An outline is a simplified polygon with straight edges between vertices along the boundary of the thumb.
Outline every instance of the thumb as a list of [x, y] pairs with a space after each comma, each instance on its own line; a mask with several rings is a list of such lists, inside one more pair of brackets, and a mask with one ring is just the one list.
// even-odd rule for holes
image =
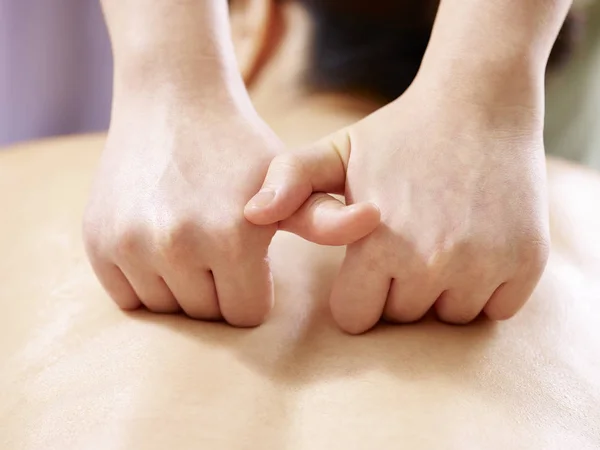
[[247, 204], [244, 211], [246, 219], [257, 225], [266, 225], [276, 223], [292, 216], [314, 192], [321, 192], [344, 193], [347, 165], [350, 153], [350, 141], [348, 129], [343, 129], [319, 141], [307, 149], [278, 155], [271, 162], [263, 185], [260, 190]]
[[322, 245], [338, 246], [351, 244], [366, 236], [375, 230], [380, 223], [380, 212], [376, 205], [369, 203], [361, 203], [348, 206], [332, 196], [324, 193], [315, 193], [289, 218], [279, 222], [279, 229], [293, 233], [309, 241]]

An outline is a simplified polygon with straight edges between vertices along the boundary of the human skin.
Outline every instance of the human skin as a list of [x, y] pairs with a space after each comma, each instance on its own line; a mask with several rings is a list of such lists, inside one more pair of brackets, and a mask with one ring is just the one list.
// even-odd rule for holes
[[[273, 157], [283, 151], [283, 145], [256, 112], [248, 97], [236, 60], [230, 34], [226, 1], [173, 1], [105, 0], [103, 4], [114, 53], [114, 94], [110, 129], [83, 220], [84, 238], [89, 259], [102, 285], [121, 309], [134, 309], [142, 305], [158, 313], [183, 311], [195, 319], [224, 320], [234, 326], [254, 326], [262, 323], [272, 307], [272, 280], [266, 250], [279, 225], [255, 226], [243, 218], [243, 206], [258, 188]], [[370, 233], [379, 224], [379, 211], [372, 205], [321, 204], [318, 200], [325, 194], [316, 194], [312, 204], [297, 213], [296, 219], [310, 222], [303, 230], [305, 237], [324, 244], [339, 245], [350, 243]], [[318, 224], [327, 222], [329, 232]]]
[[[440, 6], [431, 40], [418, 75], [408, 90], [399, 98], [363, 120], [337, 132], [301, 152], [276, 156], [259, 193], [246, 207], [246, 217], [255, 224], [268, 225], [287, 218], [310, 194], [311, 190], [344, 192], [348, 203], [372, 201], [381, 209], [382, 223], [373, 234], [347, 247], [347, 256], [332, 291], [331, 308], [338, 324], [349, 333], [361, 333], [371, 328], [382, 317], [400, 323], [414, 322], [433, 307], [442, 321], [466, 325], [482, 313], [498, 321], [512, 317], [529, 298], [544, 269], [550, 248], [543, 136], [545, 67], [554, 41], [571, 3], [567, 0], [522, 2], [515, 0], [476, 1], [444, 0]], [[332, 167], [342, 168], [332, 175]]]
[[[250, 226], [238, 212], [259, 187], [270, 160], [282, 152], [281, 144], [252, 108], [238, 72], [228, 30], [225, 1], [154, 2], [103, 0], [115, 56], [115, 94], [111, 131], [85, 217], [84, 237], [91, 262], [105, 288], [122, 308], [131, 309], [143, 304], [160, 313], [182, 309], [197, 319], [224, 319], [233, 325], [246, 326], [261, 323], [271, 307], [264, 294], [271, 291], [270, 273], [264, 257], [277, 223], [322, 244], [352, 243], [374, 228], [382, 210], [385, 222], [371, 237], [348, 248], [348, 257], [332, 296], [332, 307], [342, 329], [357, 333], [370, 328], [382, 314], [401, 323], [417, 319], [435, 303], [441, 318], [449, 322], [467, 323], [483, 310], [494, 319], [510, 318], [528, 298], [545, 265], [548, 243], [541, 134], [543, 65], [570, 2], [565, 0], [521, 2], [515, 0], [475, 1], [443, 0], [419, 82], [403, 98], [343, 133], [353, 145], [345, 191], [354, 208], [345, 209], [320, 193], [294, 219], [282, 224], [312, 193], [290, 201], [284, 215], [250, 207], [245, 217], [261, 228]], [[244, 4], [261, 14], [273, 5], [268, 0], [251, 0]], [[437, 158], [455, 148], [453, 163], [435, 164]], [[444, 212], [435, 211], [442, 190], [449, 196]], [[472, 182], [448, 193], [444, 186], [458, 184], [466, 178]], [[498, 200], [503, 204], [492, 211], [479, 206]], [[516, 193], [524, 200], [513, 206], [506, 199]], [[219, 279], [237, 280], [237, 285], [219, 287]], [[352, 283], [359, 276], [372, 280], [361, 287]], [[473, 125], [458, 132], [452, 120]], [[332, 230], [349, 229], [341, 242]], [[288, 183], [293, 183], [299, 167], [295, 162]], [[496, 130], [502, 129], [502, 144], [496, 145]], [[191, 173], [180, 172], [180, 167], [199, 168]], [[285, 167], [290, 161], [286, 155], [277, 164]], [[487, 189], [478, 189], [490, 173]], [[421, 293], [422, 285], [431, 286], [431, 292]], [[362, 302], [366, 288], [371, 303]], [[202, 201], [188, 201], [200, 192]], [[456, 226], [469, 216], [469, 225]], [[193, 123], [210, 132], [200, 133]]]
[[[223, 324], [194, 321], [180, 315], [156, 315], [145, 311], [123, 312], [110, 303], [86, 261], [79, 224], [95, 169], [105, 143], [105, 136], [85, 136], [20, 145], [0, 153], [0, 204], [6, 213], [0, 223], [0, 273], [4, 274], [0, 289], [0, 448], [36, 448], [55, 450], [87, 448], [144, 450], [183, 449], [308, 449], [312, 450], [381, 448], [497, 450], [597, 449], [600, 445], [600, 333], [598, 327], [600, 288], [600, 213], [596, 207], [600, 189], [600, 175], [587, 169], [550, 159], [547, 169], [551, 237], [553, 244], [547, 269], [530, 301], [513, 320], [500, 323], [480, 320], [468, 327], [448, 326], [430, 317], [416, 324], [401, 326], [381, 324], [365, 336], [350, 336], [340, 331], [329, 310], [329, 293], [344, 257], [343, 249], [315, 245], [287, 233], [279, 233], [269, 251], [275, 283], [275, 307], [263, 327], [244, 331]], [[249, 88], [258, 111], [290, 148], [302, 147], [373, 112], [381, 105], [351, 93], [308, 94], [288, 72], [302, 67], [302, 54], [311, 24], [301, 10], [290, 5], [280, 11], [286, 31], [279, 46]]]
[[[224, 324], [194, 321], [180, 315], [156, 315], [143, 310], [123, 313], [111, 303], [86, 262], [79, 225], [93, 171], [104, 145], [104, 137], [87, 136], [24, 145], [0, 153], [0, 202], [7, 213], [0, 224], [1, 269], [0, 315], [0, 446], [11, 449], [32, 448], [57, 449], [88, 448], [144, 450], [181, 449], [354, 449], [395, 447], [397, 443], [416, 450], [435, 448], [477, 450], [572, 448], [591, 450], [600, 447], [600, 365], [600, 334], [598, 330], [600, 287], [597, 276], [600, 267], [599, 214], [594, 206], [600, 193], [600, 178], [595, 172], [550, 160], [548, 171], [553, 248], [545, 275], [524, 310], [511, 321], [497, 323], [481, 320], [468, 327], [447, 326], [431, 318], [417, 324], [400, 326], [381, 325], [362, 337], [341, 333], [329, 312], [329, 291], [345, 254], [341, 248], [317, 246], [285, 232], [275, 238], [269, 254], [275, 281], [276, 305], [265, 324], [254, 330], [239, 330]], [[286, 124], [272, 124], [290, 144], [303, 144], [321, 134], [315, 127], [303, 137], [283, 134]], [[340, 126], [339, 107], [319, 116], [320, 126]], [[298, 112], [293, 119], [315, 120]]]

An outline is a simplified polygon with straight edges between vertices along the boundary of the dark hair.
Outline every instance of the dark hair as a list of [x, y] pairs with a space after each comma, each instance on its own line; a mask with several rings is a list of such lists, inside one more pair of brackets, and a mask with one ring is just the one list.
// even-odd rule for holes
[[[419, 68], [429, 40], [439, 0], [300, 0], [305, 4], [315, 23], [315, 34], [311, 52], [312, 62], [308, 78], [309, 83], [316, 88], [340, 90], [358, 90], [390, 100], [400, 96], [413, 80]], [[563, 64], [571, 53], [578, 34], [580, 22], [574, 14], [570, 14], [563, 26], [552, 51], [549, 63], [550, 68]]]

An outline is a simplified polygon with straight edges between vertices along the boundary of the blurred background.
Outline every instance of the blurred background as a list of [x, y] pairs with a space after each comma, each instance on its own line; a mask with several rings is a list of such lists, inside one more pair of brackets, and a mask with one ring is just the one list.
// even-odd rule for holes
[[[110, 45], [98, 0], [0, 0], [0, 147], [24, 141], [52, 136], [107, 130], [110, 115], [112, 66]], [[584, 24], [581, 38], [570, 61], [560, 70], [549, 76], [547, 86], [546, 148], [548, 153], [572, 159], [600, 170], [600, 1], [584, 2], [578, 4]]]

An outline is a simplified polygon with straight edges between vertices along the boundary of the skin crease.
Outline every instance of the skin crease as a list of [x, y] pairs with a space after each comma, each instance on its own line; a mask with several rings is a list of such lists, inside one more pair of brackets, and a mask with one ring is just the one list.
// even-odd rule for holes
[[[599, 174], [552, 158], [547, 165], [553, 247], [547, 269], [531, 300], [513, 320], [497, 323], [481, 319], [468, 327], [449, 326], [429, 318], [411, 326], [381, 326], [362, 336], [349, 336], [338, 329], [328, 309], [328, 295], [344, 256], [343, 248], [317, 246], [288, 233], [278, 233], [269, 249], [277, 302], [266, 323], [255, 329], [238, 329], [222, 324], [191, 320], [181, 315], [156, 315], [143, 310], [123, 312], [110, 303], [85, 259], [79, 224], [93, 174], [105, 142], [105, 136], [79, 136], [26, 144], [0, 152], [0, 204], [8, 212], [0, 223], [0, 273], [4, 274], [0, 289], [0, 449], [198, 450], [281, 450], [382, 449], [499, 450], [598, 449], [600, 445], [600, 301], [600, 247]], [[278, 6], [278, 44], [253, 70], [256, 74], [249, 88], [258, 112], [289, 146], [301, 148], [322, 136], [355, 123], [382, 105], [353, 93], [309, 93], [299, 80], [306, 60], [311, 20], [296, 3]]]
[[[347, 203], [373, 201], [381, 210], [382, 223], [374, 233], [348, 247], [345, 261], [331, 293], [331, 310], [340, 327], [349, 333], [361, 333], [373, 327], [381, 317], [404, 324], [418, 320], [433, 306], [442, 321], [458, 324], [470, 323], [483, 311], [490, 319], [503, 320], [516, 314], [532, 293], [543, 272], [549, 254], [549, 238], [543, 138], [543, 101], [544, 73], [547, 57], [571, 2], [487, 2], [490, 9], [485, 12], [481, 2], [442, 1], [429, 47], [421, 68], [411, 87], [397, 100], [354, 125], [337, 132], [304, 151], [279, 156], [272, 162], [260, 193], [246, 207], [246, 217], [255, 224], [265, 225], [284, 220], [305, 201], [310, 191], [298, 188], [312, 183], [314, 191], [345, 192]], [[508, 22], [519, 38], [505, 45], [501, 28]], [[455, 30], [461, 13], [474, 20], [465, 32]], [[331, 172], [341, 159], [348, 172], [345, 176]], [[495, 38], [497, 45], [479, 45]], [[523, 20], [513, 24], [515, 13]]]

